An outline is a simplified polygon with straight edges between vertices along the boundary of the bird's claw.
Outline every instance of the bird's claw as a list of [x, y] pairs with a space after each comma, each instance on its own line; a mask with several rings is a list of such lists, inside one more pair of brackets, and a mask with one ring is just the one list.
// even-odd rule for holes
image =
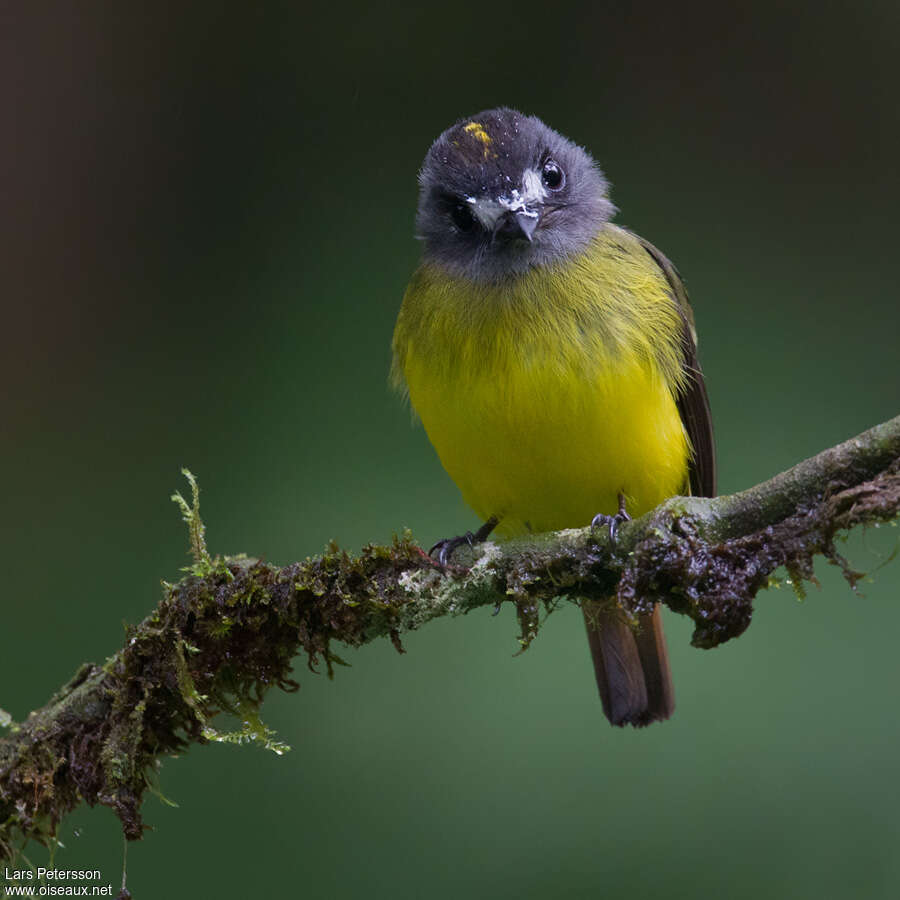
[[459, 547], [465, 544], [473, 546], [475, 542], [475, 536], [472, 532], [468, 532], [464, 535], [438, 541], [429, 551], [429, 556], [435, 557], [435, 551], [437, 551], [437, 561], [442, 567], [446, 567], [449, 563], [453, 553]]
[[471, 547], [486, 540], [498, 523], [499, 519], [495, 516], [491, 516], [475, 533], [468, 532], [464, 535], [439, 541], [429, 550], [429, 556], [433, 556], [438, 550], [437, 561], [443, 568], [447, 566], [454, 551], [463, 544], [467, 544]]
[[623, 494], [619, 494], [618, 500], [619, 504], [618, 512], [614, 515], [610, 515], [599, 513], [592, 519], [590, 527], [592, 531], [605, 525], [609, 527], [609, 538], [612, 545], [616, 543], [618, 529], [622, 522], [632, 520], [625, 508], [625, 499]]

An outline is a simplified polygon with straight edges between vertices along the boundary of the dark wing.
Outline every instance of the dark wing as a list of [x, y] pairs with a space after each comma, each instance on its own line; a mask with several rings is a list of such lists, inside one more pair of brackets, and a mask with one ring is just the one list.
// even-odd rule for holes
[[690, 471], [690, 484], [692, 495], [710, 497], [715, 496], [717, 478], [715, 449], [710, 406], [697, 354], [697, 340], [693, 314], [682, 279], [673, 264], [655, 247], [637, 235], [642, 245], [664, 273], [678, 307], [682, 322], [682, 364], [687, 376], [686, 386], [676, 399], [681, 418], [687, 432], [693, 451], [693, 456]]

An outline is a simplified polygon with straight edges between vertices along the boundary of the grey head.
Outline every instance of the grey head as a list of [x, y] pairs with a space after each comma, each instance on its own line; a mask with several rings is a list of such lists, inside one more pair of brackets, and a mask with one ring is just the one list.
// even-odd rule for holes
[[506, 108], [494, 108], [461, 120], [440, 135], [427, 153], [419, 176], [420, 192], [416, 222], [417, 235], [424, 243], [424, 258], [458, 276], [477, 281], [495, 281], [524, 273], [534, 267], [552, 264], [583, 251], [616, 210], [608, 197], [608, 183], [589, 154], [537, 119]]

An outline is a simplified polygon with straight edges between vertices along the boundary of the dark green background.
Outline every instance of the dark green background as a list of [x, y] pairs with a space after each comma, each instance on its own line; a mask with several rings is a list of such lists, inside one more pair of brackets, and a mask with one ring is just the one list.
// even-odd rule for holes
[[[742, 488], [898, 412], [899, 15], [896, 3], [610, 4], [423, 5], [402, 15], [378, 4], [316, 11], [279, 3], [259, 8], [114, 3], [30, 5], [27, 16], [4, 7], [0, 69], [5, 125], [0, 152], [3, 307], [1, 706], [22, 719], [86, 660], [101, 661], [122, 643], [122, 623], [140, 621], [186, 562], [186, 535], [170, 496], [185, 464], [199, 476], [211, 549], [287, 562], [318, 552], [330, 537], [353, 549], [409, 525], [424, 544], [475, 524], [407, 410], [385, 385], [393, 318], [419, 250], [412, 238], [416, 169], [431, 140], [457, 117], [503, 102], [537, 114], [593, 151], [611, 178], [621, 221], [659, 245], [681, 268], [694, 301], [717, 430], [723, 492]], [[752, 628], [739, 640], [711, 653], [689, 648], [689, 623], [666, 618], [679, 705], [672, 722], [641, 732], [611, 730], [601, 715], [579, 613], [567, 608], [550, 619], [531, 651], [517, 659], [513, 613], [439, 622], [407, 638], [404, 658], [385, 642], [353, 653], [332, 683], [298, 665], [299, 695], [270, 697], [266, 719], [295, 750], [281, 759], [258, 748], [198, 747], [162, 767], [161, 788], [181, 809], [146, 802], [147, 839], [129, 849], [129, 885], [137, 898], [300, 896], [338, 898], [580, 897], [895, 898], [900, 888], [898, 801], [900, 561], [852, 595], [832, 566], [818, 566], [823, 588], [800, 605], [787, 587], [760, 595]], [[122, 843], [111, 811], [81, 810], [65, 823], [57, 865], [101, 868], [109, 882], [119, 878]], [[845, 548], [856, 565], [872, 572], [898, 543], [896, 529], [855, 536]]]

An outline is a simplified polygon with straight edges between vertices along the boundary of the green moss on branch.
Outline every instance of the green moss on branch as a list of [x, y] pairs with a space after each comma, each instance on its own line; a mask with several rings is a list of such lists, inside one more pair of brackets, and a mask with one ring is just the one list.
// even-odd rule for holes
[[[899, 416], [748, 491], [716, 499], [675, 498], [620, 530], [617, 546], [583, 528], [502, 544], [484, 543], [465, 561], [442, 571], [406, 533], [387, 546], [369, 545], [356, 557], [330, 545], [322, 556], [280, 567], [245, 557], [211, 557], [206, 546], [196, 483], [191, 475], [192, 504], [175, 495], [189, 529], [193, 565], [188, 576], [166, 588], [157, 610], [127, 634], [125, 646], [102, 666], [87, 664], [42, 708], [17, 725], [0, 742], [0, 863], [10, 859], [30, 839], [52, 847], [60, 820], [81, 801], [114, 809], [129, 840], [142, 837], [141, 802], [164, 756], [210, 740], [257, 741], [282, 753], [258, 714], [268, 688], [296, 689], [291, 666], [301, 653], [312, 670], [340, 663], [334, 644], [357, 646], [385, 636], [401, 651], [400, 635], [435, 618], [508, 602], [515, 603], [524, 648], [537, 633], [539, 610], [567, 598], [615, 599], [631, 617], [658, 601], [695, 621], [694, 645], [711, 648], [741, 633], [750, 622], [754, 597], [778, 567], [785, 566], [797, 582], [812, 578], [812, 558], [819, 553], [840, 566], [852, 585], [858, 577], [834, 549], [835, 534], [862, 524], [893, 520], [900, 510], [900, 420]], [[221, 734], [212, 724], [222, 711], [235, 714], [244, 725], [237, 733]]]

